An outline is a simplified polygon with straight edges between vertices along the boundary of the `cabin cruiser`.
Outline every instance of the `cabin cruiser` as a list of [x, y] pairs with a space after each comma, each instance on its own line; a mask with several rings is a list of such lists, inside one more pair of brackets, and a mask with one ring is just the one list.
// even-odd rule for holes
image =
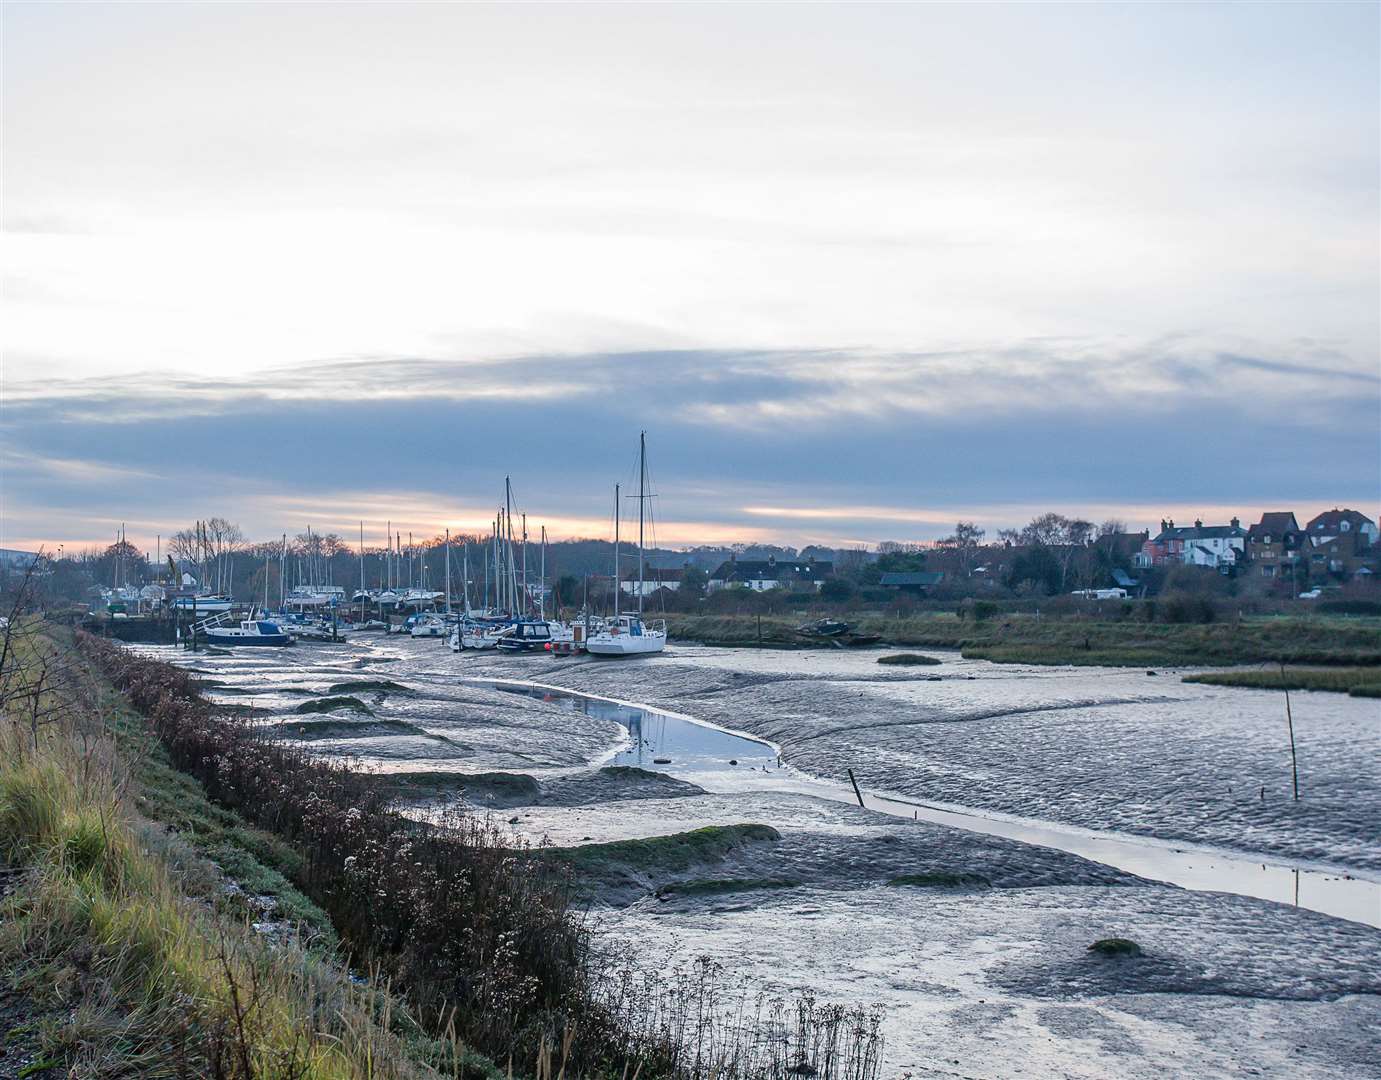
[[546, 651], [552, 642], [551, 626], [544, 620], [518, 620], [502, 630], [495, 638], [495, 648], [500, 651], [509, 652]]
[[637, 614], [625, 614], [609, 620], [598, 631], [591, 633], [585, 643], [585, 650], [594, 655], [609, 656], [630, 656], [657, 653], [665, 648], [667, 637], [665, 622], [661, 620], [646, 622]]
[[249, 619], [240, 621], [239, 626], [207, 626], [203, 632], [204, 640], [209, 644], [219, 646], [285, 646], [293, 644], [293, 637], [285, 631], [274, 621], [267, 619]]

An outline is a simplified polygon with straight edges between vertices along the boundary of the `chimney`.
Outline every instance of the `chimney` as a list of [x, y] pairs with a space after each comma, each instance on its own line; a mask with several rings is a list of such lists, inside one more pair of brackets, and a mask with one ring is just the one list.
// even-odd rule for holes
[[1236, 528], [1240, 528], [1240, 519], [1235, 516], [1230, 520], [1231, 527]]
[[1160, 528], [1161, 532], [1165, 532], [1170, 527], [1165, 519], [1161, 519], [1160, 524]]
[[1196, 518], [1193, 526], [1197, 529], [1202, 529], [1203, 525], [1202, 519]]

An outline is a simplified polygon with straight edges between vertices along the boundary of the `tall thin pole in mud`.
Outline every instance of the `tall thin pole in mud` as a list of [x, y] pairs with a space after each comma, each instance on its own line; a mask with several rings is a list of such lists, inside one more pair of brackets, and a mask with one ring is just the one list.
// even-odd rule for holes
[[1286, 682], [1285, 666], [1282, 660], [1280, 669], [1284, 693], [1292, 764], [1293, 791], [1294, 801], [1299, 801], [1299, 788], [1296, 751], [1293, 729], [1292, 717], [1288, 686]]
[[860, 789], [851, 767], [847, 772], [857, 798], [860, 807], [864, 807], [864, 800]]

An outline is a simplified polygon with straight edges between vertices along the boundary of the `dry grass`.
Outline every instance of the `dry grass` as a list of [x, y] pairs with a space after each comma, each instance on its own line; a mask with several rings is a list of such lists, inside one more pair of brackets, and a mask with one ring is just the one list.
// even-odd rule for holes
[[407, 1051], [407, 1037], [422, 1034], [385, 987], [372, 980], [356, 981], [334, 963], [305, 949], [290, 933], [272, 940], [254, 931], [224, 899], [220, 873], [183, 844], [141, 819], [130, 804], [131, 772], [110, 735], [91, 725], [91, 718], [71, 713], [42, 729], [36, 744], [21, 715], [0, 724], [0, 858], [22, 871], [18, 888], [5, 898], [0, 923], [0, 961], [10, 982], [41, 1007], [54, 1008], [63, 1021], [45, 1020], [40, 1033], [47, 1055], [61, 1059], [72, 1077], [200, 1077], [344, 1080], [441, 1076]]

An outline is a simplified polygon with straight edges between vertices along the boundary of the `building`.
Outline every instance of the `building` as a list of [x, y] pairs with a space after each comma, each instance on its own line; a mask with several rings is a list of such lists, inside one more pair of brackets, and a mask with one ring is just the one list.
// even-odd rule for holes
[[1285, 576], [1308, 555], [1309, 537], [1299, 526], [1292, 511], [1265, 512], [1260, 522], [1248, 529], [1246, 554], [1262, 577], [1272, 578]]
[[1196, 520], [1192, 527], [1175, 527], [1173, 520], [1161, 522], [1161, 530], [1156, 536], [1145, 541], [1132, 563], [1140, 568], [1178, 564], [1195, 565], [1227, 572], [1236, 566], [1245, 554], [1248, 533], [1242, 529], [1238, 518], [1234, 517], [1227, 525], [1205, 526], [1201, 520]]
[[1378, 527], [1376, 523], [1356, 510], [1335, 508], [1318, 515], [1307, 523], [1305, 529], [1312, 543], [1316, 544], [1342, 537], [1364, 537], [1364, 546], [1376, 545], [1378, 538]]
[[741, 560], [732, 555], [730, 560], [721, 564], [710, 576], [707, 589], [712, 592], [731, 587], [745, 588], [754, 591], [765, 591], [779, 588], [818, 589], [833, 575], [833, 562], [813, 559], [778, 561], [774, 555], [765, 560]]
[[[647, 596], [663, 588], [674, 591], [680, 589], [685, 573], [685, 568], [657, 568], [648, 566], [644, 568], [642, 576], [642, 595]], [[639, 593], [639, 574], [635, 571], [625, 575], [620, 587], [624, 593], [635, 596]]]
[[944, 577], [944, 573], [939, 571], [928, 571], [924, 572], [884, 572], [879, 579], [879, 585], [885, 588], [894, 589], [923, 595], [926, 589], [940, 584]]

